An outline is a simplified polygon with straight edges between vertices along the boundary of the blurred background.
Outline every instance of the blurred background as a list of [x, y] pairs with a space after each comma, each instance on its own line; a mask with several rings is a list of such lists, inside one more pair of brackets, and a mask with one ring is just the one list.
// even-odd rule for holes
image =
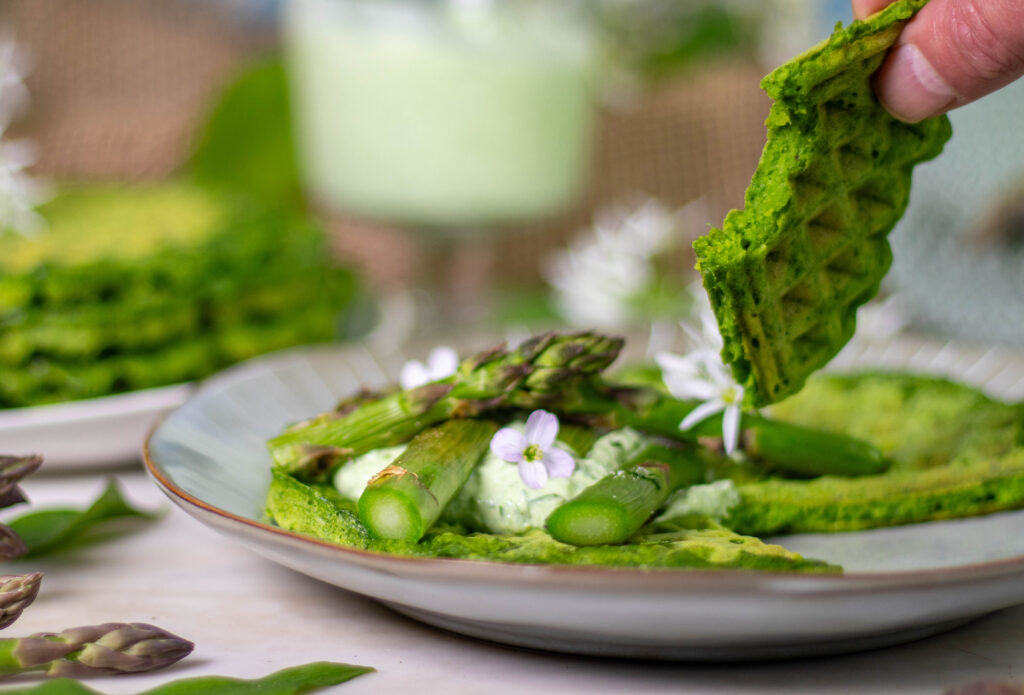
[[[32, 175], [48, 182], [87, 181], [148, 182], [187, 176], [201, 185], [238, 187], [258, 200], [303, 211], [325, 228], [335, 260], [359, 277], [359, 299], [345, 306], [349, 336], [388, 324], [387, 341], [468, 329], [510, 333], [563, 323], [643, 331], [686, 313], [693, 261], [689, 243], [741, 202], [761, 150], [769, 101], [757, 85], [768, 69], [825, 38], [836, 21], [851, 19], [846, 0], [602, 0], [584, 1], [488, 0], [4, 0], [0, 5], [3, 40], [14, 43], [31, 101], [4, 135], [36, 145]], [[949, 153], [916, 173], [911, 212], [893, 236], [898, 261], [885, 290], [896, 299], [863, 324], [883, 336], [908, 324], [973, 340], [1024, 343], [1024, 138], [1020, 131], [1024, 87], [1017, 85], [956, 115]]]

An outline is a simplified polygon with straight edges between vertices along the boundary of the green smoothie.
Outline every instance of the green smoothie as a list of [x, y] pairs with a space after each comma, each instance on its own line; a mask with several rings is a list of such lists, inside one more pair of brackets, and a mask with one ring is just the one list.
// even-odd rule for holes
[[351, 213], [426, 227], [462, 227], [523, 220], [557, 212], [571, 202], [584, 183], [593, 117], [590, 73], [593, 49], [584, 24], [561, 17], [558, 11], [537, 3], [437, 2], [363, 2], [359, 0], [295, 0], [289, 4], [286, 46], [296, 114], [300, 160], [308, 188], [323, 205]]

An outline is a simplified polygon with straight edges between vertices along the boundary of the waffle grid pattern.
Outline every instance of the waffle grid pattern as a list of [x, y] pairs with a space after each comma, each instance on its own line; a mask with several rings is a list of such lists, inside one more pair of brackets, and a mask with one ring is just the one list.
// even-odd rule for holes
[[911, 171], [916, 163], [936, 156], [951, 133], [945, 117], [910, 125], [892, 119], [876, 101], [869, 80], [898, 34], [900, 20], [919, 3], [903, 3], [904, 15], [894, 11], [865, 30], [864, 23], [839, 31], [829, 41], [771, 74], [762, 85], [776, 100], [768, 120], [768, 141], [748, 192], [744, 210], [731, 212], [722, 227], [696, 243], [699, 265], [726, 343], [723, 355], [747, 390], [749, 404], [758, 406], [777, 401], [799, 390], [810, 373], [827, 363], [854, 334], [857, 308], [874, 296], [892, 260], [887, 235], [904, 212], [909, 198]]

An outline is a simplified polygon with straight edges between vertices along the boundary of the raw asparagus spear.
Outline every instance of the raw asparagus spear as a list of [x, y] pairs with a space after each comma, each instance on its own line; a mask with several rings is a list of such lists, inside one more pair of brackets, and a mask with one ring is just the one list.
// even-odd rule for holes
[[0, 629], [6, 628], [17, 620], [25, 608], [33, 602], [38, 593], [42, 576], [39, 572], [5, 576], [0, 577]]
[[8, 561], [25, 555], [29, 550], [23, 540], [15, 531], [5, 524], [0, 524], [0, 561]]
[[361, 521], [374, 537], [415, 542], [436, 522], [444, 509], [466, 481], [473, 469], [486, 452], [499, 425], [490, 421], [467, 419], [453, 419], [422, 432], [413, 439], [407, 449], [390, 465], [372, 478], [359, 499], [358, 510]]
[[[0, 508], [4, 508], [25, 502], [26, 498], [18, 483], [25, 477], [38, 469], [43, 460], [39, 455], [23, 456], [0, 455]], [[12, 560], [23, 555], [27, 552], [27, 547], [21, 537], [8, 526], [0, 523], [0, 561]]]
[[[885, 470], [889, 464], [879, 450], [866, 442], [851, 437], [803, 427], [748, 413], [742, 417], [742, 448], [749, 455], [771, 465], [774, 469], [800, 475], [830, 475], [855, 476], [876, 474]], [[709, 418], [688, 431], [680, 431], [679, 424], [699, 403], [675, 399], [655, 388], [637, 387], [615, 387], [592, 379], [571, 386], [561, 392], [561, 402], [549, 404], [556, 413], [577, 417], [588, 424], [612, 429], [627, 426], [669, 438], [687, 441], [721, 439], [721, 415]]]
[[546, 526], [551, 536], [560, 541], [578, 546], [612, 544], [625, 542], [661, 507], [670, 493], [682, 487], [702, 482], [704, 478], [704, 466], [695, 447], [671, 448], [660, 445], [650, 445], [626, 466], [606, 476], [554, 510], [547, 520]]
[[278, 469], [305, 480], [323, 480], [334, 467], [370, 450], [405, 442], [426, 428], [451, 418], [476, 416], [494, 409], [514, 405], [513, 401], [527, 402], [537, 407], [558, 396], [562, 388], [584, 377], [598, 373], [616, 359], [622, 344], [622, 339], [591, 333], [561, 335], [550, 333], [529, 339], [512, 351], [501, 346], [463, 361], [454, 376], [417, 388], [387, 395], [377, 400], [359, 403], [355, 409], [338, 415], [318, 416], [307, 425], [292, 428], [271, 440], [267, 446]]
[[50, 676], [77, 677], [149, 671], [167, 666], [188, 655], [194, 649], [192, 643], [154, 626], [141, 623], [108, 623], [99, 625], [74, 628], [58, 633], [39, 633], [23, 638], [0, 639], [0, 675], [10, 675], [39, 670], [45, 671]]
[[42, 457], [37, 455], [25, 456], [16, 456], [0, 455], [0, 499], [6, 500], [4, 507], [25, 500], [17, 486], [22, 479], [36, 470], [42, 463]]

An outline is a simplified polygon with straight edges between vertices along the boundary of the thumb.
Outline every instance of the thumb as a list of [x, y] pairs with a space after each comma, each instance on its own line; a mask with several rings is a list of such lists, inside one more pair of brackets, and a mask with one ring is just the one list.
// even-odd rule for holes
[[894, 47], [875, 77], [875, 91], [883, 105], [896, 117], [904, 121], [915, 122], [970, 102], [1007, 84], [1024, 74], [1024, 0], [932, 0], [907, 24]]

